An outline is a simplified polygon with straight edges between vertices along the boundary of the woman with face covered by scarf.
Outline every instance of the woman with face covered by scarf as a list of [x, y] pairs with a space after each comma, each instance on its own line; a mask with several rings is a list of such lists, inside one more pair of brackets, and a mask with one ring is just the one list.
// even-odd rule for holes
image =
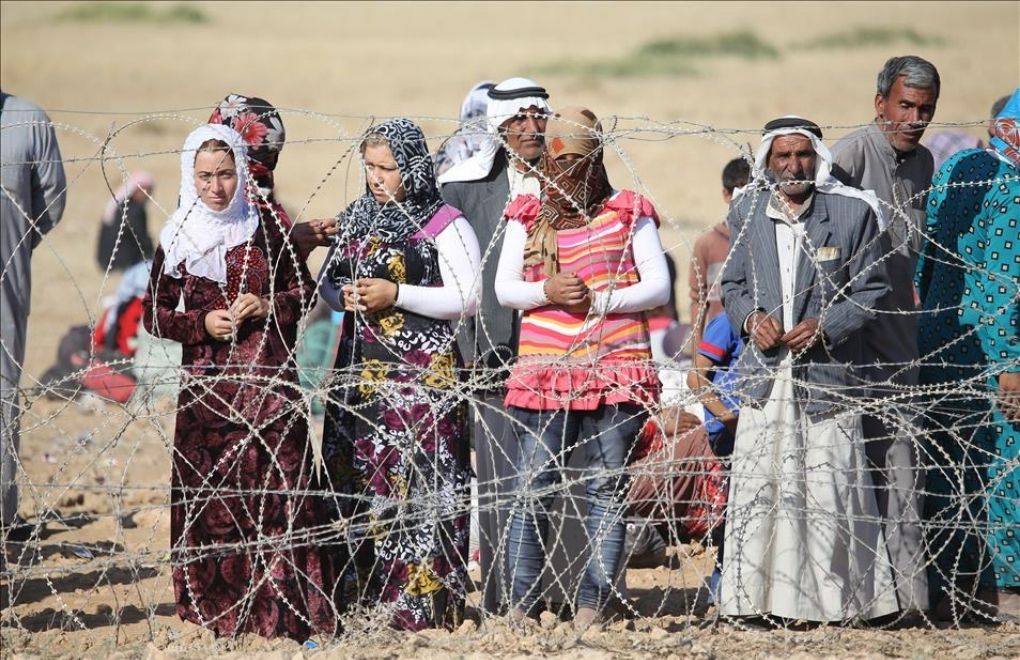
[[512, 202], [506, 214], [507, 226], [496, 277], [496, 294], [502, 305], [522, 311], [518, 358], [507, 383], [506, 404], [516, 425], [519, 445], [516, 492], [511, 518], [508, 565], [511, 569], [513, 618], [537, 615], [550, 509], [561, 470], [575, 449], [585, 452], [588, 513], [586, 525], [590, 553], [576, 603], [575, 625], [582, 628], [597, 620], [610, 596], [621, 559], [625, 534], [624, 513], [626, 482], [623, 472], [631, 446], [659, 395], [659, 382], [651, 357], [648, 328], [643, 312], [668, 302], [670, 280], [657, 229], [658, 217], [650, 202], [629, 191], [613, 192], [604, 169], [601, 125], [590, 109], [576, 108], [562, 110], [548, 122], [545, 135], [547, 150], [542, 160], [543, 198], [525, 195]]
[[341, 554], [351, 557], [343, 580], [347, 602], [382, 609], [395, 628], [418, 630], [429, 627], [456, 627], [462, 621], [467, 575], [469, 453], [466, 430], [467, 404], [458, 376], [462, 363], [455, 339], [455, 326], [474, 313], [478, 296], [479, 248], [471, 226], [456, 209], [442, 204], [426, 142], [419, 127], [407, 119], [393, 119], [370, 129], [360, 147], [366, 174], [366, 192], [337, 217], [338, 236], [320, 278], [320, 294], [335, 309], [345, 311], [334, 379], [330, 386], [324, 437], [324, 454], [339, 514], [349, 523], [348, 542]]
[[182, 343], [182, 386], [179, 394], [173, 448], [171, 499], [171, 562], [177, 612], [182, 619], [207, 627], [220, 637], [252, 632], [267, 637], [285, 636], [304, 642], [312, 633], [333, 634], [337, 618], [332, 598], [335, 581], [328, 557], [313, 536], [323, 521], [322, 499], [305, 495], [312, 487], [312, 458], [298, 380], [292, 363], [293, 329], [314, 292], [313, 280], [302, 262], [292, 260], [277, 219], [254, 202], [246, 146], [240, 134], [224, 125], [203, 125], [189, 135], [182, 149], [180, 203], [161, 234], [143, 307], [145, 327], [152, 335]]
[[932, 604], [938, 617], [951, 618], [972, 611], [1020, 621], [1020, 466], [1020, 284], [1020, 260], [1017, 256], [1020, 239], [1020, 91], [1016, 90], [992, 125], [993, 136], [988, 149], [965, 150], [950, 157], [935, 176], [929, 195], [925, 244], [918, 263], [917, 286], [923, 312], [919, 323], [920, 383], [939, 392], [922, 416], [930, 431], [925, 512], [930, 524], [927, 545], [935, 553], [929, 571]]

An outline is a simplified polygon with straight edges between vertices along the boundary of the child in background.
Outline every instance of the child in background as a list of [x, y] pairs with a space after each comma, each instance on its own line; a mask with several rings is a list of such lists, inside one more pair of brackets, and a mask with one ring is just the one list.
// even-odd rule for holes
[[[696, 351], [694, 366], [688, 373], [688, 387], [697, 394], [697, 398], [704, 405], [705, 427], [709, 437], [709, 444], [716, 455], [728, 465], [727, 459], [733, 450], [739, 407], [736, 389], [737, 375], [734, 368], [743, 349], [743, 343], [738, 333], [734, 331], [724, 312], [718, 314], [708, 323]], [[710, 579], [710, 602], [714, 603], [718, 593], [723, 555], [724, 523], [714, 530], [713, 539], [717, 546], [717, 563]]]

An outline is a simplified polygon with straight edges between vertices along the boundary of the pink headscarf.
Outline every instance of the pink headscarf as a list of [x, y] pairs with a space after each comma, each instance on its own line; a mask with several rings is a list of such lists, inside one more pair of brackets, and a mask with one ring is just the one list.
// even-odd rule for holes
[[111, 224], [116, 221], [121, 207], [140, 187], [151, 192], [155, 184], [154, 177], [149, 173], [142, 170], [129, 174], [124, 184], [114, 192], [113, 197], [107, 201], [102, 220], [104, 224]]

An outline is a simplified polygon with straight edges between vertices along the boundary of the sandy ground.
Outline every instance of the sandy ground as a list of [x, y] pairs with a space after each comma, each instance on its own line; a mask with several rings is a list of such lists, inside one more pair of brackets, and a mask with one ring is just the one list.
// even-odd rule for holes
[[[297, 220], [333, 215], [359, 192], [358, 173], [344, 153], [373, 116], [407, 115], [421, 118], [434, 146], [450, 131], [463, 93], [476, 81], [531, 73], [549, 88], [554, 105], [586, 104], [603, 117], [618, 115], [619, 154], [609, 164], [616, 187], [632, 187], [653, 198], [665, 218], [663, 239], [684, 271], [693, 237], [723, 216], [718, 173], [767, 119], [789, 113], [805, 115], [824, 125], [829, 142], [871, 118], [875, 74], [888, 56], [914, 51], [938, 64], [944, 87], [936, 120], [981, 136], [990, 104], [1020, 80], [1020, 5], [1013, 3], [600, 3], [335, 5], [314, 3], [196, 4], [212, 21], [202, 25], [86, 24], [55, 20], [68, 3], [2, 3], [0, 7], [0, 81], [5, 91], [28, 97], [47, 109], [56, 124], [70, 182], [65, 219], [36, 252], [25, 388], [52, 362], [58, 339], [70, 325], [93, 322], [118, 280], [98, 271], [93, 254], [104, 201], [125, 170], [148, 169], [159, 181], [149, 225], [155, 235], [176, 204], [179, 148], [184, 136], [229, 90], [266, 97], [283, 109], [289, 137], [278, 172], [279, 194]], [[746, 631], [710, 626], [686, 606], [705, 559], [680, 557], [672, 568], [631, 571], [628, 580], [641, 591], [639, 620], [578, 638], [562, 623], [536, 634], [510, 631], [496, 623], [449, 633], [398, 635], [380, 632], [309, 652], [290, 642], [221, 641], [176, 620], [166, 563], [168, 531], [167, 492], [173, 402], [165, 400], [135, 411], [93, 401], [63, 404], [32, 398], [23, 421], [23, 514], [59, 515], [34, 543], [5, 548], [14, 576], [4, 579], [3, 655], [143, 657], [306, 657], [473, 656], [544, 654], [592, 657], [756, 656], [951, 657], [1018, 656], [1016, 628], [933, 631]], [[708, 36], [745, 29], [781, 49], [780, 59], [702, 58], [697, 76], [624, 79], [541, 74], [542, 67], [565, 59], [616, 58], [653, 39], [682, 35]], [[913, 28], [919, 35], [942, 38], [942, 45], [916, 46], [905, 42], [854, 49], [802, 50], [796, 44], [859, 26]], [[685, 275], [677, 285], [684, 302]]]

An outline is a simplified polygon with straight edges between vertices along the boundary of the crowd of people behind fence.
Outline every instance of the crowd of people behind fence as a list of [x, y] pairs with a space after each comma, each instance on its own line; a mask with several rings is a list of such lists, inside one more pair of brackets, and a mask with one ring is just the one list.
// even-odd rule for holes
[[[103, 212], [97, 256], [102, 270], [124, 270], [124, 286], [90, 335], [79, 328], [62, 341], [59, 363], [44, 377], [51, 395], [65, 397], [88, 387], [121, 402], [116, 358], [131, 358], [139, 330], [182, 345], [170, 488], [170, 566], [178, 616], [227, 637], [244, 632], [297, 639], [340, 634], [350, 617], [363, 616], [402, 630], [460, 626], [469, 590], [479, 589], [478, 610], [527, 629], [548, 609], [584, 630], [628, 610], [625, 568], [634, 555], [635, 528], [667, 545], [695, 539], [715, 547], [706, 599], [723, 618], [749, 623], [927, 624], [969, 616], [987, 622], [1020, 618], [1020, 128], [1020, 89], [994, 103], [987, 142], [935, 135], [940, 168], [921, 140], [935, 113], [942, 86], [936, 67], [916, 55], [889, 58], [877, 76], [873, 121], [828, 146], [821, 125], [797, 114], [767, 120], [757, 149], [721, 168], [726, 216], [695, 241], [690, 260], [690, 328], [680, 325], [673, 294], [675, 267], [660, 239], [658, 211], [641, 193], [615, 188], [606, 174], [604, 126], [591, 108], [564, 105], [527, 77], [477, 83], [462, 102], [462, 127], [431, 155], [423, 130], [409, 119], [394, 118], [369, 128], [358, 145], [366, 188], [335, 217], [294, 224], [274, 194], [274, 175], [287, 138], [281, 113], [265, 99], [230, 93], [182, 143], [179, 203], [153, 244], [144, 207], [156, 182], [143, 171], [128, 176]], [[25, 352], [32, 251], [62, 217], [67, 185], [53, 127], [39, 107], [4, 92], [2, 118], [2, 543], [29, 541], [42, 525], [18, 517], [19, 384]], [[322, 302], [324, 329], [311, 362], [297, 357], [305, 317]], [[683, 362], [688, 398], [676, 398], [670, 378]], [[308, 270], [307, 257], [318, 247], [329, 249], [317, 277]], [[322, 394], [322, 418], [310, 415], [308, 387]], [[468, 566], [476, 559], [481, 577], [473, 587]]]

